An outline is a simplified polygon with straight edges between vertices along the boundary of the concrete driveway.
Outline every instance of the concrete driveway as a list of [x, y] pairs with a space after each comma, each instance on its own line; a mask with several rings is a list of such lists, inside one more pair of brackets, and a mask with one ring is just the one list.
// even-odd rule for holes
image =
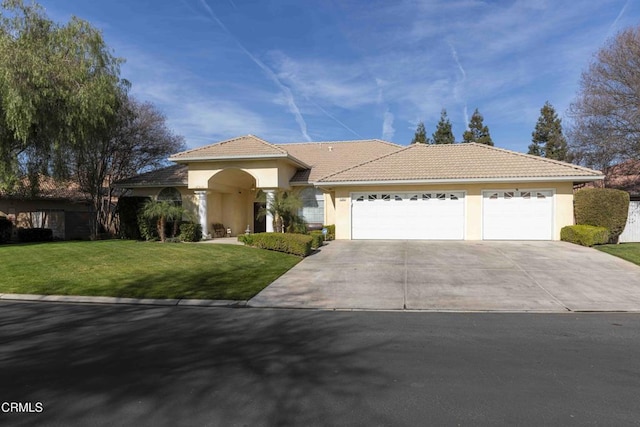
[[251, 307], [266, 307], [334, 309], [506, 311], [560, 312], [575, 311], [640, 311], [640, 267], [596, 250], [562, 242], [479, 242], [411, 241], [333, 241], [322, 247], [320, 251], [305, 259], [248, 302]]

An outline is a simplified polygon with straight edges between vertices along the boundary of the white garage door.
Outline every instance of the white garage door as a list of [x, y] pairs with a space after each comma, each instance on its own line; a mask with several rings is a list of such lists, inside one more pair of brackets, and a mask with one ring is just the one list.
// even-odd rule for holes
[[488, 240], [553, 240], [553, 191], [547, 190], [538, 190], [516, 191], [508, 190], [504, 191], [483, 191], [483, 239]]
[[352, 239], [430, 239], [463, 240], [464, 236], [465, 211], [464, 207], [465, 192], [414, 192], [410, 193], [358, 193], [352, 194]]

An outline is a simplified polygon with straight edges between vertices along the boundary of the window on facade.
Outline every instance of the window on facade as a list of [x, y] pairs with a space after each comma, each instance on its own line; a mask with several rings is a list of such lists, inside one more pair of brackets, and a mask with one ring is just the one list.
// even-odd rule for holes
[[386, 201], [390, 201], [391, 199], [391, 195], [387, 194], [382, 194], [382, 200]]
[[450, 194], [450, 199], [453, 200], [458, 200], [458, 197], [456, 195], [452, 194]]
[[537, 198], [540, 199], [544, 199], [546, 198], [545, 194], [538, 192], [537, 194]]
[[522, 198], [525, 199], [530, 199], [531, 197], [531, 192], [522, 192], [521, 195]]
[[[303, 190], [300, 195], [303, 205], [299, 212], [299, 213], [308, 224], [324, 224], [324, 196], [321, 190], [310, 187]], [[362, 195], [355, 200], [360, 201], [365, 200]]]
[[437, 199], [440, 200], [445, 200], [446, 198], [446, 194], [442, 193], [437, 193], [436, 196]]
[[425, 194], [422, 194], [422, 198], [423, 200], [427, 200], [431, 199], [431, 194], [427, 193], [423, 193]]
[[361, 195], [357, 197], [356, 200], [357, 201], [364, 201], [364, 197], [365, 196]]
[[378, 195], [376, 194], [369, 194], [368, 196], [368, 200], [371, 201], [377, 200], [378, 199]]
[[397, 201], [402, 201], [403, 199], [401, 195], [396, 194], [395, 196], [394, 194], [394, 200]]
[[505, 192], [504, 194], [504, 198], [506, 199], [510, 199], [514, 197], [514, 192]]
[[176, 188], [172, 187], [168, 187], [161, 190], [157, 197], [157, 201], [167, 201], [172, 203], [177, 206], [181, 206], [182, 204], [181, 194]]

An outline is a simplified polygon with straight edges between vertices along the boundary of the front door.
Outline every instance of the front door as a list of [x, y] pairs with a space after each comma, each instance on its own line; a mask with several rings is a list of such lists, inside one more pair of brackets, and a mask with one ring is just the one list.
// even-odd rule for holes
[[266, 216], [258, 217], [260, 210], [266, 207], [265, 203], [255, 202], [254, 205], [254, 217], [253, 232], [256, 233], [266, 232]]

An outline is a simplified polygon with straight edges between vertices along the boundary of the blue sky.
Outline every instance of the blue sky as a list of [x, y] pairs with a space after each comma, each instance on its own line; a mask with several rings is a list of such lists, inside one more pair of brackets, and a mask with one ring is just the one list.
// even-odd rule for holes
[[526, 152], [541, 107], [548, 99], [563, 118], [578, 88], [579, 77], [600, 47], [621, 29], [640, 24], [640, 3], [633, 0], [535, 0], [507, 1], [447, 0], [400, 1], [384, 0], [269, 1], [217, 0], [40, 0], [48, 15], [56, 21], [65, 21], [75, 14], [101, 29], [109, 46], [128, 62], [122, 67], [122, 76], [132, 82], [132, 93], [139, 99], [153, 102], [167, 117], [170, 128], [184, 136], [190, 148], [250, 133], [274, 143], [379, 138], [402, 144], [410, 143], [418, 121], [424, 121], [429, 135], [434, 131], [442, 108], [446, 108], [458, 141], [475, 107], [483, 114], [496, 146]]

